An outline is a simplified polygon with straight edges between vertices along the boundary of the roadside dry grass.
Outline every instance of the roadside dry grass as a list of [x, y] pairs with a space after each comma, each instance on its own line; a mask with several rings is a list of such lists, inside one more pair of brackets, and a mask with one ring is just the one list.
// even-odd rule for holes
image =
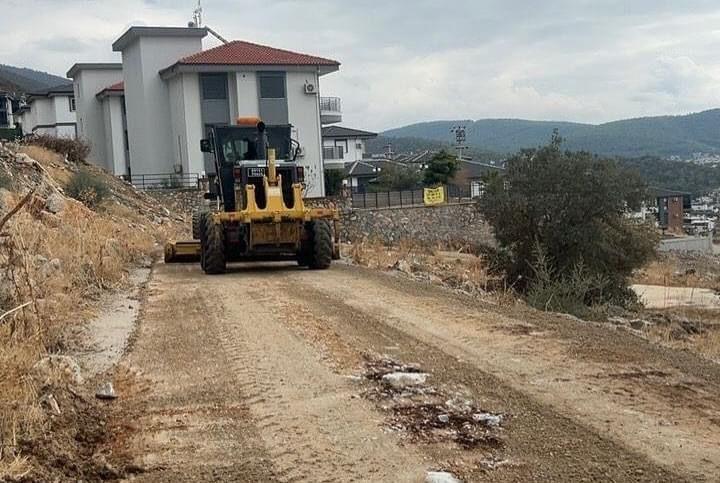
[[[0, 236], [0, 315], [6, 314], [0, 321], [0, 472], [0, 481], [17, 479], [45, 463], [23, 453], [22, 448], [49, 429], [52, 420], [48, 411], [40, 402], [41, 396], [64, 382], [61, 371], [39, 380], [36, 374], [36, 363], [48, 354], [59, 354], [77, 345], [73, 330], [91, 316], [101, 295], [108, 290], [121, 288], [126, 284], [130, 268], [141, 262], [146, 264], [164, 241], [182, 230], [169, 216], [158, 221], [157, 206], [151, 213], [143, 206], [157, 203], [145, 198], [120, 181], [98, 170], [92, 172], [111, 187], [112, 195], [94, 210], [75, 200], [62, 196], [59, 191], [72, 176], [73, 166], [67, 164], [61, 156], [39, 147], [29, 146], [21, 149], [38, 163], [17, 165], [8, 157], [1, 166], [12, 171], [15, 192], [5, 193], [0, 206], [13, 207], [21, 200], [20, 191], [34, 189], [36, 194], [5, 226]], [[51, 195], [61, 200], [62, 209], [54, 213], [48, 211], [47, 198]]]
[[429, 247], [404, 240], [392, 247], [377, 241], [370, 240], [344, 246], [344, 252], [357, 265], [385, 271], [396, 271], [412, 278], [437, 284], [459, 291], [474, 295], [481, 295], [495, 302], [505, 302], [516, 298], [510, 289], [504, 285], [502, 276], [492, 273], [490, 266], [485, 257], [472, 254], [462, 250], [450, 250], [444, 246]]
[[715, 309], [691, 307], [678, 307], [674, 308], [654, 311], [648, 311], [645, 315], [650, 315], [654, 322], [643, 330], [644, 335], [649, 339], [664, 346], [691, 351], [704, 357], [720, 363], [720, 309]]
[[720, 258], [711, 255], [695, 254], [684, 254], [664, 253], [658, 255], [658, 258], [634, 274], [632, 283], [678, 287], [685, 287], [706, 288], [720, 291]]

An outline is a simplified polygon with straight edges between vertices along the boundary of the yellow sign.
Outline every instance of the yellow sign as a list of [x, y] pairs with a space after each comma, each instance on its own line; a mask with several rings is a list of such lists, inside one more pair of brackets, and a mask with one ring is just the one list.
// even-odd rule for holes
[[425, 205], [432, 205], [441, 204], [445, 203], [445, 194], [444, 185], [436, 188], [424, 188], [423, 195]]

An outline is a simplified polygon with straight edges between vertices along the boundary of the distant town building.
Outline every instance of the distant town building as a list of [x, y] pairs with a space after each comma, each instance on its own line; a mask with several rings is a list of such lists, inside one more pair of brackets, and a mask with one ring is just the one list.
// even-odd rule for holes
[[683, 230], [684, 218], [684, 212], [691, 208], [691, 194], [679, 191], [663, 190], [655, 192], [658, 210], [658, 224], [660, 228], [671, 233], [681, 234], [685, 232]]
[[343, 167], [346, 163], [359, 161], [366, 158], [366, 140], [378, 137], [376, 133], [338, 126], [327, 126], [322, 128], [322, 135], [323, 157], [326, 167]]

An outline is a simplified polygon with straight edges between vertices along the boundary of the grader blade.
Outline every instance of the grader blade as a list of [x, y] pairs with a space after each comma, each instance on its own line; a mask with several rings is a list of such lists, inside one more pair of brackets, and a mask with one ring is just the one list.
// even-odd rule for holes
[[182, 241], [170, 242], [165, 245], [164, 258], [165, 263], [196, 263], [200, 261], [201, 248], [200, 241], [195, 240], [191, 241]]

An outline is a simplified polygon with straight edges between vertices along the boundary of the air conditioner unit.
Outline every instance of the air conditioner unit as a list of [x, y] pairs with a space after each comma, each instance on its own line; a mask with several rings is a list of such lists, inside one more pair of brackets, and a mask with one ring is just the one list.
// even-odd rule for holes
[[317, 91], [317, 87], [312, 83], [305, 83], [304, 88], [305, 93], [310, 95], [314, 95]]

